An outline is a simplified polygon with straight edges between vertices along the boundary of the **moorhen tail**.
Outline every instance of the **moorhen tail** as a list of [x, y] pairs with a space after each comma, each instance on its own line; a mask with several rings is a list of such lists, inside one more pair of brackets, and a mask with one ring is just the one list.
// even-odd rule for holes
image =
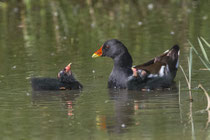
[[39, 90], [68, 90], [81, 89], [83, 87], [74, 77], [71, 70], [71, 63], [68, 65], [62, 70], [58, 73], [58, 77], [56, 78], [44, 78], [36, 77], [31, 79], [32, 89], [36, 91]]
[[123, 43], [116, 39], [112, 39], [107, 41], [91, 56], [94, 58], [102, 56], [103, 57], [104, 56], [112, 58], [114, 62], [114, 65], [108, 81], [108, 87], [111, 88], [117, 88], [138, 89], [136, 90], [146, 89], [169, 88], [173, 82], [174, 78], [175, 78], [178, 67], [179, 61], [179, 46], [177, 45], [173, 46], [171, 49], [166, 51], [161, 55], [151, 60], [146, 63], [132, 67], [132, 58], [128, 51], [128, 50]]

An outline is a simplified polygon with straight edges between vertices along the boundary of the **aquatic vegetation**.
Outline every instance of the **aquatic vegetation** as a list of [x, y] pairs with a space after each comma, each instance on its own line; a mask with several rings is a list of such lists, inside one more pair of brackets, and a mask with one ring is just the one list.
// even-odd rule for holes
[[210, 70], [210, 63], [209, 58], [203, 44], [209, 48], [210, 48], [210, 44], [202, 37], [200, 37], [199, 39], [198, 37], [198, 41], [201, 51], [202, 51], [202, 55], [200, 55], [200, 54], [196, 49], [193, 44], [189, 41], [190, 46], [194, 49], [193, 50], [195, 53], [199, 58], [206, 68], [207, 69], [200, 69], [203, 70]]
[[210, 98], [208, 93], [204, 87], [200, 84], [199, 83], [198, 88], [201, 88], [203, 90], [207, 100], [207, 105], [206, 109], [207, 111], [210, 110]]
[[[208, 47], [209, 48], [210, 48], [210, 44], [202, 37], [198, 38], [199, 47], [200, 47], [202, 53], [200, 54], [194, 46], [190, 41], [188, 41], [191, 47], [190, 46], [190, 50], [188, 60], [188, 78], [186, 74], [186, 73], [180, 64], [180, 67], [183, 73], [187, 83], [189, 91], [190, 100], [192, 101], [191, 84], [192, 68], [192, 49], [199, 58], [203, 64], [206, 68], [204, 69], [199, 69], [202, 70], [210, 70], [210, 65], [209, 56], [208, 56], [206, 51], [204, 47], [204, 45]], [[198, 87], [204, 90], [206, 96], [207, 95], [208, 95], [204, 88], [203, 88], [200, 83]], [[208, 102], [210, 102], [210, 100], [208, 96], [207, 97]], [[208, 103], [208, 107], [206, 108], [210, 108], [210, 103]]]
[[[195, 135], [195, 131], [193, 118], [192, 107], [192, 100], [193, 102], [191, 89], [192, 71], [192, 49], [199, 58], [206, 68], [205, 70], [210, 70], [210, 63], [209, 58], [205, 49], [203, 43], [208, 47], [210, 48], [210, 44], [202, 37], [197, 39], [199, 40], [198, 41], [202, 54], [201, 56], [189, 40], [190, 47], [191, 46], [190, 48], [188, 60], [188, 77], [182, 66], [180, 64], [180, 69], [181, 69], [183, 73], [187, 83], [189, 91], [189, 97], [191, 102], [190, 103], [190, 111], [189, 116], [191, 124], [192, 134], [192, 139], [196, 139]], [[202, 89], [206, 97], [207, 101], [207, 106], [205, 110], [206, 111], [208, 112], [208, 120], [207, 120], [205, 129], [207, 129], [209, 125], [210, 121], [210, 99], [209, 95], [204, 87], [199, 83], [198, 88]], [[179, 81], [179, 106], [180, 104], [180, 83]]]
[[0, 7], [5, 8], [7, 7], [7, 4], [5, 2], [1, 2], [0, 0]]
[[189, 55], [188, 60], [188, 78], [187, 75], [182, 66], [180, 64], [180, 67], [183, 73], [188, 86], [189, 92], [189, 97], [190, 101], [193, 101], [192, 97], [191, 88], [191, 81], [192, 77], [191, 79], [192, 73], [192, 48], [191, 46]]
[[208, 114], [208, 118], [206, 124], [205, 129], [207, 129], [210, 123], [210, 97], [208, 93], [204, 87], [200, 84], [199, 83], [198, 88], [202, 89], [206, 97], [207, 101], [207, 106], [205, 110], [201, 110], [200, 112], [207, 112]]

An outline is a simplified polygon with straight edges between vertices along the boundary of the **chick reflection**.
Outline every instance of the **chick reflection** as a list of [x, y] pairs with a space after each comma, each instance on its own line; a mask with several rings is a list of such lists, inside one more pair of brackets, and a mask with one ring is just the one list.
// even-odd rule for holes
[[35, 107], [35, 105], [42, 106], [46, 106], [46, 104], [49, 104], [55, 101], [56, 101], [60, 100], [63, 107], [63, 108], [67, 109], [67, 113], [65, 113], [69, 116], [73, 116], [74, 114], [73, 112], [74, 102], [77, 97], [79, 97], [80, 93], [80, 91], [76, 90], [72, 90], [70, 91], [38, 91], [33, 91], [32, 94], [32, 102]]

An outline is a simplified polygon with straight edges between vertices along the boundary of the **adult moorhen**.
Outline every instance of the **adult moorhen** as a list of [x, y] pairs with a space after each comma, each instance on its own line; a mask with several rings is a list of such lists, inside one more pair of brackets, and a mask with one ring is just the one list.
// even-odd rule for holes
[[31, 79], [32, 89], [37, 91], [38, 90], [67, 90], [81, 89], [83, 87], [74, 77], [71, 70], [71, 63], [70, 63], [62, 70], [58, 73], [58, 77], [56, 78], [33, 78]]
[[138, 90], [150, 89], [169, 88], [172, 84], [177, 72], [179, 61], [179, 46], [177, 45], [173, 46], [171, 49], [166, 51], [161, 55], [151, 60], [146, 63], [132, 67], [132, 58], [127, 49], [123, 43], [116, 39], [112, 39], [107, 41], [91, 56], [94, 58], [101, 56], [104, 56], [112, 58], [114, 62], [114, 66], [108, 80], [108, 87], [111, 88], [124, 88]]

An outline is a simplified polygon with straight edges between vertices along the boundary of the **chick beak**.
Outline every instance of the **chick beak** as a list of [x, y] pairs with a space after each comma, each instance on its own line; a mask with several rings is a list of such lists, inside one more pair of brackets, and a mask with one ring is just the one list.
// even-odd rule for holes
[[71, 68], [71, 64], [73, 63], [69, 63], [65, 68], [65, 72], [69, 72]]

